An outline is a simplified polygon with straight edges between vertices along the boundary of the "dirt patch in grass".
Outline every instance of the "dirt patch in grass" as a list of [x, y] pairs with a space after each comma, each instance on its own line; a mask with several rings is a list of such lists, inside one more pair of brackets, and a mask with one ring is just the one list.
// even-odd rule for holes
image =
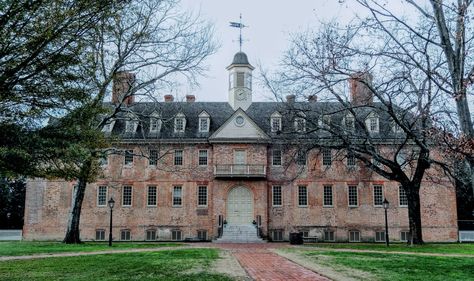
[[227, 275], [235, 280], [242, 281], [247, 281], [252, 280], [247, 274], [237, 260], [231, 253], [230, 251], [226, 250], [221, 250], [219, 253], [219, 258], [214, 262], [210, 271], [214, 272]]
[[272, 251], [283, 257], [284, 257], [302, 266], [320, 274], [336, 281], [344, 281], [367, 280], [377, 280], [374, 276], [369, 273], [338, 265], [336, 270], [333, 265], [331, 267], [331, 258], [326, 256], [310, 257], [304, 255], [304, 251], [300, 250], [278, 249], [272, 250]]

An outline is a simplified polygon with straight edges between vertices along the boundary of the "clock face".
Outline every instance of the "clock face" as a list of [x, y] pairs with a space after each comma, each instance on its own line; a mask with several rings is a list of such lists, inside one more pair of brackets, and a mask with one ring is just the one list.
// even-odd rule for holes
[[236, 98], [239, 100], [245, 100], [247, 96], [244, 90], [237, 90], [236, 93]]

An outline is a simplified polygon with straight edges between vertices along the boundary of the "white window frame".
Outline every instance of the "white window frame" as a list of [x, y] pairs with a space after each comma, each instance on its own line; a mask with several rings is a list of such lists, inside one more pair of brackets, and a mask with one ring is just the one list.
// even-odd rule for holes
[[[400, 231], [400, 241], [403, 242], [408, 242], [410, 239], [410, 231]], [[405, 235], [405, 238], [402, 237]]]
[[[134, 162], [134, 154], [133, 156], [134, 152], [133, 149], [128, 149], [124, 151], [124, 162], [123, 162], [125, 166], [132, 166]], [[131, 157], [131, 162], [130, 160], [127, 164], [127, 156]]]
[[126, 120], [125, 128], [125, 132], [128, 133], [135, 133], [137, 129], [139, 121], [137, 120]]
[[[181, 133], [185, 132], [186, 124], [186, 119], [184, 114], [180, 113], [179, 114], [178, 113], [174, 119], [174, 132], [177, 133]], [[182, 128], [179, 128], [178, 125], [178, 120], [182, 121], [181, 126], [182, 124]]]
[[272, 132], [277, 132], [282, 130], [282, 117], [280, 113], [279, 112], [275, 112], [271, 115], [270, 120], [271, 133]]
[[[323, 237], [324, 241], [333, 242], [335, 241], [335, 231], [331, 230], [326, 230], [324, 231], [324, 235]], [[329, 235], [329, 240], [328, 238]], [[331, 238], [332, 235], [332, 240]]]
[[[323, 185], [323, 207], [333, 207], [334, 205], [334, 201], [333, 186], [331, 185], [325, 184], [327, 185]], [[330, 204], [327, 204], [327, 200], [329, 201], [330, 199]]]
[[375, 231], [375, 242], [386, 242], [386, 238], [385, 231]]
[[[198, 207], [202, 208], [206, 208], [208, 205], [208, 186], [206, 185], [198, 185], [197, 192], [197, 203]], [[200, 199], [201, 201], [201, 188], [204, 188], [205, 192], [205, 204], [201, 204]]]
[[357, 163], [356, 160], [357, 160], [353, 153], [348, 152], [346, 156], [346, 161], [347, 159], [346, 163], [347, 167], [351, 168], [355, 167]]
[[[158, 202], [158, 189], [156, 185], [151, 185], [147, 186], [147, 196], [146, 200], [147, 204], [147, 207], [156, 207]], [[153, 187], [155, 191], [154, 194], [154, 204], [150, 204], [150, 199], [153, 197], [150, 197], [150, 192]]]
[[[175, 207], [182, 207], [183, 205], [183, 189], [182, 185], [175, 185], [173, 186], [172, 195], [172, 206]], [[180, 191], [179, 197], [176, 196], [176, 192], [177, 190], [181, 190]], [[179, 204], [177, 203], [175, 203], [175, 198], [179, 198]]]
[[[308, 189], [307, 185], [298, 185], [297, 188], [297, 197], [298, 203], [297, 201], [298, 207], [308, 207]], [[301, 199], [301, 195], [303, 195], [304, 194], [300, 192], [300, 188], [304, 187], [305, 191], [305, 195], [304, 193], [306, 204], [300, 204], [302, 200], [299, 199]]]
[[151, 116], [150, 119], [150, 131], [151, 133], [155, 133], [160, 132], [162, 123], [161, 119], [157, 116]]
[[[399, 200], [399, 207], [408, 207], [408, 199], [405, 191], [402, 186], [399, 186], [398, 198]], [[406, 204], [402, 204], [402, 193], [403, 191], [403, 196], [405, 196]]]
[[284, 239], [284, 231], [280, 229], [278, 230], [273, 230], [271, 231], [272, 237], [272, 241], [283, 241]]
[[149, 157], [148, 161], [149, 166], [157, 166], [158, 162], [159, 154], [157, 149], [149, 149]]
[[[120, 241], [131, 241], [131, 230], [129, 229], [121, 229], [120, 234]], [[127, 238], [127, 234], [128, 232], [128, 236]], [[124, 236], [125, 234], [125, 238]]]
[[[282, 207], [283, 203], [282, 188], [282, 186], [280, 185], [273, 185], [272, 188], [272, 206], [275, 207]], [[275, 189], [278, 188], [279, 188], [279, 198], [280, 204], [276, 204], [275, 201]]]
[[197, 238], [202, 241], [204, 241], [208, 240], [207, 230], [206, 230], [200, 229], [202, 230], [197, 230]]
[[110, 133], [112, 132], [116, 121], [114, 120], [108, 120], [108, 122], [106, 122], [103, 126], [101, 131], [105, 133]]
[[171, 240], [174, 241], [182, 241], [183, 239], [183, 234], [182, 230], [177, 229], [173, 229], [171, 232]]
[[343, 128], [350, 132], [354, 132], [355, 128], [355, 117], [350, 113], [348, 113], [343, 119]]
[[[350, 230], [349, 233], [349, 242], [354, 243], [356, 243], [361, 242], [361, 232], [358, 230]], [[355, 233], [357, 233], [357, 238], [359, 239], [351, 239], [356, 237], [351, 237], [356, 235], [355, 234]], [[354, 235], [351, 234], [354, 233]]]
[[294, 122], [294, 127], [296, 132], [305, 132], [306, 130], [306, 121], [304, 117], [295, 117]]
[[[133, 204], [133, 186], [129, 185], [125, 185], [123, 186], [122, 187], [122, 207], [131, 207]], [[130, 187], [130, 204], [128, 205], [125, 204], [125, 189], [126, 187]]]
[[[95, 234], [96, 234], [95, 237], [95, 241], [105, 241], [105, 229], [96, 229]], [[101, 235], [99, 235], [101, 237], [98, 237], [98, 232], [99, 233], [101, 233]]]
[[[209, 162], [208, 151], [207, 149], [199, 149], [198, 152], [198, 165], [202, 167], [204, 166], [208, 166]], [[205, 157], [203, 156], [201, 156], [201, 152], [205, 152], [205, 154], [206, 164], [201, 164], [201, 157]]]
[[[367, 131], [370, 133], [379, 133], [380, 129], [379, 124], [379, 118], [377, 114], [373, 113], [370, 113], [365, 122], [366, 124]], [[373, 122], [375, 123], [372, 123]], [[373, 125], [375, 126], [372, 126]]]
[[328, 148], [322, 148], [321, 150], [322, 158], [322, 162], [321, 162], [323, 166], [327, 167], [331, 166], [333, 161], [332, 158], [332, 149]]
[[[183, 166], [184, 164], [184, 150], [182, 149], [175, 149], [174, 151], [173, 158], [173, 162], [174, 166]], [[180, 157], [181, 160], [179, 161], [181, 162], [180, 164], [178, 160], [179, 158]], [[179, 156], [179, 151], [182, 154]]]
[[[146, 241], [156, 241], [157, 236], [157, 232], [156, 229], [147, 229], [146, 232]], [[149, 233], [154, 233], [151, 235], [149, 235]], [[154, 238], [152, 237], [148, 237], [150, 236], [154, 236]]]
[[[358, 186], [356, 185], [348, 185], [347, 190], [348, 207], [353, 208], [358, 207], [359, 205]], [[355, 194], [356, 204], [351, 204], [351, 188], [354, 188], [355, 190]]]
[[[108, 187], [104, 185], [100, 185], [98, 186], [97, 187], [97, 206], [100, 207], [106, 207], [107, 205], [108, 191]], [[100, 191], [104, 186], [105, 188], [105, 196], [104, 203], [102, 204], [100, 204]]]
[[281, 149], [272, 149], [272, 166], [276, 166], [277, 167], [282, 166], [283, 161], [283, 157], [282, 154], [283, 154]]
[[[373, 192], [373, 203], [374, 207], [383, 207], [384, 193], [384, 186], [380, 184], [375, 184], [372, 186]], [[380, 204], [377, 204], [376, 199], [376, 188], [380, 187], [381, 191], [380, 200]]]

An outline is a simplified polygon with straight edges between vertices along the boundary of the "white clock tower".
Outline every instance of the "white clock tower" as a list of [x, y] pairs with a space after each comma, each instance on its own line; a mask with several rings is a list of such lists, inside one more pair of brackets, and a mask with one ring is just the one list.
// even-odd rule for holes
[[231, 64], [226, 68], [229, 72], [229, 103], [234, 110], [240, 108], [246, 111], [252, 102], [252, 71], [254, 68], [248, 61], [247, 55], [243, 52], [239, 52], [235, 54], [235, 55]]

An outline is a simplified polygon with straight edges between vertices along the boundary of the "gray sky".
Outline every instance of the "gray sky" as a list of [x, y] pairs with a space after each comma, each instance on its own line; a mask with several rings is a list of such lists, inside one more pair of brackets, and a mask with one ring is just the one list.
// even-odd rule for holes
[[[242, 49], [248, 56], [250, 63], [256, 67], [260, 65], [269, 70], [275, 69], [288, 45], [290, 34], [316, 26], [322, 20], [335, 18], [343, 22], [353, 17], [354, 13], [350, 4], [340, 4], [338, 0], [295, 0], [291, 1], [275, 0], [240, 0], [236, 1], [222, 0], [182, 0], [181, 6], [195, 13], [200, 11], [202, 18], [209, 20], [215, 24], [216, 31], [215, 35], [222, 47], [208, 60], [209, 70], [206, 77], [199, 79], [200, 88], [192, 89], [185, 87], [177, 93], [180, 98], [187, 94], [195, 94], [197, 101], [227, 101], [228, 74], [225, 68], [231, 63], [233, 56], [239, 49], [237, 40], [239, 34], [238, 29], [229, 27], [229, 21], [239, 21], [239, 14], [242, 13], [242, 22], [250, 27], [244, 29], [243, 34], [245, 41]], [[253, 101], [267, 101], [270, 96], [266, 90], [254, 81]], [[258, 76], [258, 69], [254, 69], [254, 77]]]

